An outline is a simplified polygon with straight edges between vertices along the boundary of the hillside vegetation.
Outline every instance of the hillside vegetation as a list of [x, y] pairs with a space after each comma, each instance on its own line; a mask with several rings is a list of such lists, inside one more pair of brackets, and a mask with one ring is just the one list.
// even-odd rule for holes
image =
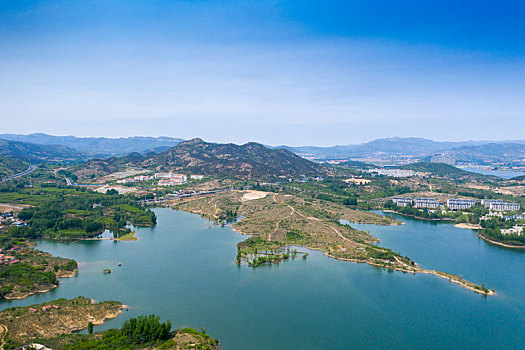
[[0, 155], [14, 157], [27, 162], [37, 163], [47, 161], [77, 161], [83, 159], [84, 155], [68, 147], [59, 145], [40, 145], [16, 141], [12, 141], [0, 139]]
[[98, 176], [108, 174], [127, 167], [140, 167], [160, 171], [170, 170], [217, 176], [228, 176], [247, 179], [276, 177], [281, 175], [294, 176], [304, 175], [309, 176], [317, 176], [325, 174], [327, 170], [321, 165], [302, 158], [289, 151], [282, 149], [270, 149], [258, 143], [248, 143], [243, 145], [208, 143], [198, 139], [182, 142], [170, 149], [158, 154], [150, 153], [143, 156], [139, 154], [132, 154], [125, 157], [102, 160], [92, 160], [75, 168], [74, 171], [77, 176], [86, 178], [94, 174]]
[[29, 165], [28, 163], [18, 158], [9, 156], [4, 156], [0, 155], [0, 179], [23, 171], [27, 169]]
[[156, 224], [156, 218], [154, 213], [147, 209], [142, 208], [133, 198], [114, 193], [110, 194], [101, 194], [81, 188], [65, 188], [58, 186], [48, 186], [21, 189], [17, 188], [3, 189], [0, 193], [0, 203], [30, 205], [19, 212], [18, 217], [30, 226], [10, 227], [4, 235], [17, 238], [48, 238], [62, 240], [80, 239], [94, 236], [108, 229], [113, 231], [116, 237], [129, 232], [126, 226], [128, 222], [138, 226], [150, 226]]

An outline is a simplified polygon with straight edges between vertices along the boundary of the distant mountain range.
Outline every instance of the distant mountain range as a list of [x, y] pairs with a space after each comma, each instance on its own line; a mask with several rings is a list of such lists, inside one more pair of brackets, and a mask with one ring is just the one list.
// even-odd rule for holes
[[38, 163], [48, 161], [78, 161], [84, 159], [84, 155], [71, 148], [60, 145], [41, 145], [23, 142], [4, 140], [0, 139], [0, 155], [10, 157], [16, 158], [23, 161], [33, 163]]
[[275, 177], [283, 175], [300, 176], [298, 175], [316, 176], [326, 174], [326, 168], [320, 164], [306, 160], [287, 150], [281, 149], [271, 149], [253, 142], [242, 145], [209, 143], [199, 139], [193, 139], [188, 141], [183, 141], [168, 150], [157, 154], [151, 153], [144, 155], [135, 152], [125, 157], [105, 159], [93, 159], [77, 167], [75, 174], [81, 177], [86, 177], [94, 174], [98, 176], [117, 171], [123, 167], [127, 166], [146, 168], [158, 171], [165, 171], [170, 170], [188, 172], [199, 174], [221, 176], [231, 176], [239, 178], [256, 178]]
[[167, 137], [136, 137], [118, 138], [88, 137], [84, 138], [72, 136], [57, 136], [40, 133], [28, 134], [30, 135], [10, 134], [0, 134], [0, 139], [43, 145], [59, 145], [69, 147], [86, 156], [95, 156], [99, 157], [118, 156], [125, 155], [133, 152], [146, 153], [152, 151], [157, 153], [167, 150], [182, 141], [182, 139]]
[[[480, 165], [525, 165], [525, 140], [505, 141], [483, 141], [441, 142], [420, 138], [386, 138], [371, 141], [363, 144], [326, 147], [307, 146], [297, 147], [284, 146], [274, 147], [265, 147], [275, 150], [281, 149], [290, 151], [302, 157], [322, 161], [332, 160], [369, 159], [394, 159], [407, 156], [412, 160], [429, 161], [432, 154], [445, 153], [453, 156], [461, 163], [474, 163]], [[163, 154], [184, 140], [177, 138], [163, 137], [94, 138], [94, 137], [83, 138], [72, 136], [56, 136], [38, 133], [29, 135], [7, 134], [0, 134], [0, 138], [14, 142], [19, 142], [16, 147], [12, 144], [8, 146], [0, 144], [0, 154], [11, 155], [30, 162], [52, 160], [72, 160], [103, 159], [111, 157], [122, 157], [127, 154], [136, 153], [145, 154], [150, 153]], [[24, 148], [21, 143], [29, 145]]]
[[487, 164], [500, 161], [508, 162], [517, 161], [525, 159], [525, 140], [503, 141], [473, 141], [451, 142], [442, 142], [419, 138], [387, 138], [370, 141], [366, 143], [355, 145], [347, 145], [328, 147], [321, 147], [309, 146], [297, 147], [281, 146], [277, 148], [287, 149], [299, 155], [320, 160], [341, 159], [359, 158], [383, 156], [410, 156], [422, 159], [437, 153], [447, 153], [464, 162], [472, 162], [480, 164]]

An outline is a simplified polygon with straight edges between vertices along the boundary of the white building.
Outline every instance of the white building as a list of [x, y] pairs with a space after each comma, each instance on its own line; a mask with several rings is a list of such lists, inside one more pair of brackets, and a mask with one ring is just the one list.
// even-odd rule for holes
[[194, 174], [190, 175], [190, 178], [196, 180], [200, 180], [204, 179], [205, 175], [201, 175]]
[[431, 162], [434, 163], [442, 163], [454, 166], [456, 162], [454, 157], [443, 153], [444, 154], [437, 154], [433, 156], [432, 155]]
[[146, 181], [154, 179], [154, 176], [140, 175], [139, 175], [132, 178], [136, 181]]
[[501, 232], [504, 235], [516, 234], [520, 236], [521, 235], [523, 235], [523, 231], [524, 227], [522, 226], [515, 225], [514, 227], [507, 229], [502, 229]]
[[414, 201], [414, 207], [417, 208], [429, 208], [433, 209], [438, 207], [439, 206], [439, 202], [432, 198], [415, 198]]
[[393, 197], [393, 202], [398, 206], [402, 207], [406, 207], [407, 205], [412, 204], [412, 199], [408, 197]]
[[449, 209], [454, 210], [463, 210], [468, 209], [475, 205], [476, 204], [476, 200], [470, 199], [450, 199], [448, 200], [447, 201], [447, 205]]
[[162, 179], [158, 181], [158, 185], [161, 186], [174, 186], [184, 183], [180, 180], [172, 179]]
[[504, 202], [500, 199], [483, 199], [482, 198], [481, 203], [485, 208], [490, 208], [490, 205], [493, 203], [502, 203]]
[[517, 203], [498, 202], [494, 203], [490, 203], [489, 210], [496, 211], [516, 211], [520, 209], [520, 205], [521, 204]]
[[154, 179], [165, 179], [169, 180], [176, 181], [179, 183], [183, 183], [187, 182], [187, 176], [183, 174], [173, 173], [174, 172], [170, 172], [168, 173], [155, 173], [154, 177], [156, 178]]
[[422, 176], [425, 174], [418, 172], [416, 172], [412, 170], [398, 169], [381, 169], [378, 168], [374, 169], [369, 169], [368, 172], [373, 174], [376, 173], [379, 175], [394, 177], [400, 178], [416, 176]]
[[137, 181], [133, 179], [119, 179], [121, 180], [117, 180], [117, 181], [118, 184], [122, 184], [133, 183]]
[[170, 177], [170, 173], [155, 173], [154, 177], [156, 178], [154, 179], [169, 179]]

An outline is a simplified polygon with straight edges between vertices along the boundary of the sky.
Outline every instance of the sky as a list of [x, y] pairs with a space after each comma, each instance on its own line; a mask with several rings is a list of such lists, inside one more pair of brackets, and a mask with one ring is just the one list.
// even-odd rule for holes
[[372, 0], [322, 1], [185, 1], [171, 0], [99, 1], [81, 0], [45, 1], [1, 0], [0, 10], [0, 132], [24, 134], [38, 132], [61, 135], [118, 137], [143, 136], [199, 137], [209, 141], [241, 143], [255, 141], [271, 145], [318, 145], [354, 144], [385, 137], [422, 137], [438, 140], [500, 140], [525, 139], [525, 4], [521, 1]]

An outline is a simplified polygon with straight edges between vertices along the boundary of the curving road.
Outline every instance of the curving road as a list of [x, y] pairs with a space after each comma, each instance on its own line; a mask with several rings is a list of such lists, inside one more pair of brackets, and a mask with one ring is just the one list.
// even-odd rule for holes
[[0, 181], [5, 181], [23, 176], [28, 174], [36, 170], [37, 166], [35, 165], [30, 165], [27, 169], [22, 172], [16, 174], [0, 179]]

